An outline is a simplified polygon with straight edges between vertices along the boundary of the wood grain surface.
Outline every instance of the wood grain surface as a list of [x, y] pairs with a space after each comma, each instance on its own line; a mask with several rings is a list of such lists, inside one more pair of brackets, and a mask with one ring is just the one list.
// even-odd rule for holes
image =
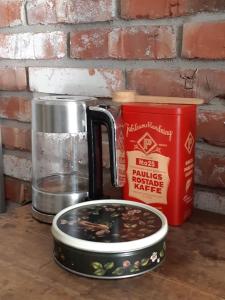
[[180, 300], [217, 300], [225, 299], [225, 220], [224, 216], [196, 210], [190, 220], [180, 227], [171, 227], [168, 234], [167, 245], [167, 257], [165, 262], [156, 270], [134, 278], [117, 280], [104, 280], [90, 279], [72, 274], [59, 267], [54, 261], [52, 255], [53, 244], [50, 225], [40, 223], [31, 217], [31, 205], [12, 209], [5, 214], [0, 214], [0, 234], [1, 238], [0, 249], [0, 300], [44, 299], [51, 300], [89, 300], [93, 299], [100, 300], [122, 299], [127, 300], [134, 299], [141, 300], [146, 299], [151, 300]]

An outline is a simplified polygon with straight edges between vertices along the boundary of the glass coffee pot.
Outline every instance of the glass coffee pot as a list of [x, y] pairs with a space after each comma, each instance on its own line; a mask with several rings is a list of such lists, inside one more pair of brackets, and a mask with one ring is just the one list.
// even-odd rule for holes
[[[114, 186], [120, 186], [117, 170], [117, 154], [120, 149], [115, 150], [117, 141], [117, 117], [114, 118], [115, 112], [109, 110], [105, 107], [97, 105], [98, 100], [94, 98], [79, 96], [47, 96], [38, 98], [32, 100], [32, 170], [33, 174], [32, 179], [32, 209], [33, 217], [43, 222], [51, 223], [54, 216], [64, 208], [89, 199], [98, 197], [101, 198], [102, 190], [102, 156], [101, 133], [101, 124], [105, 125], [108, 129], [110, 152], [111, 178]], [[94, 119], [96, 112], [99, 117], [99, 111], [104, 116], [102, 120]], [[89, 126], [90, 130], [87, 129], [89, 123], [94, 126]], [[88, 143], [89, 145], [89, 156], [88, 153]]]

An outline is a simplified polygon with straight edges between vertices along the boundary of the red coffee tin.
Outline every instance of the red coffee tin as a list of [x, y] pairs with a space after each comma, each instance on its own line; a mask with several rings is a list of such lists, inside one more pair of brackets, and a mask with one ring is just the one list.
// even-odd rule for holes
[[193, 204], [193, 186], [194, 164], [195, 139], [196, 125], [196, 105], [168, 105], [140, 103], [132, 103], [122, 105], [122, 116], [125, 125], [124, 132], [125, 147], [126, 159], [126, 183], [123, 192], [123, 198], [140, 202], [153, 206], [162, 211], [166, 216], [170, 225], [180, 225], [190, 216]]

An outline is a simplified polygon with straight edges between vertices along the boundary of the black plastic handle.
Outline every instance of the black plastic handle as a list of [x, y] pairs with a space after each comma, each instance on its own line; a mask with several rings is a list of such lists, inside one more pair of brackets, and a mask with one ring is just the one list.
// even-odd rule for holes
[[87, 121], [88, 143], [88, 155], [89, 163], [88, 161], [89, 169], [89, 199], [100, 199], [104, 198], [103, 191], [103, 176], [102, 153], [102, 140], [101, 125], [105, 125], [107, 129], [108, 135], [109, 144], [110, 164], [111, 181], [113, 186], [116, 186], [117, 182], [116, 161], [116, 126], [115, 121], [112, 114], [106, 108], [98, 106], [91, 106], [87, 108]]

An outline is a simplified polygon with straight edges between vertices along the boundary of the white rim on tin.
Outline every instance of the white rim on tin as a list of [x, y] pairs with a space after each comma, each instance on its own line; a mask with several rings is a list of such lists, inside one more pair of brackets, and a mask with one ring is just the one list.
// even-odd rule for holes
[[[157, 209], [143, 204], [131, 201], [125, 200], [118, 200], [105, 199], [99, 200], [89, 201], [74, 205], [66, 208], [61, 211], [54, 217], [52, 225], [52, 232], [53, 236], [56, 240], [73, 248], [82, 250], [87, 251], [101, 253], [117, 253], [133, 251], [146, 248], [151, 246], [155, 244], [161, 240], [165, 237], [168, 231], [168, 225], [166, 217]], [[58, 228], [57, 223], [58, 219], [64, 214], [69, 211], [74, 209], [86, 206], [96, 205], [100, 205], [102, 204], [114, 204], [129, 205], [145, 209], [154, 213], [161, 219], [162, 225], [158, 231], [151, 235], [147, 237], [133, 241], [112, 243], [95, 242], [83, 240], [78, 238], [75, 238], [65, 233]]]

